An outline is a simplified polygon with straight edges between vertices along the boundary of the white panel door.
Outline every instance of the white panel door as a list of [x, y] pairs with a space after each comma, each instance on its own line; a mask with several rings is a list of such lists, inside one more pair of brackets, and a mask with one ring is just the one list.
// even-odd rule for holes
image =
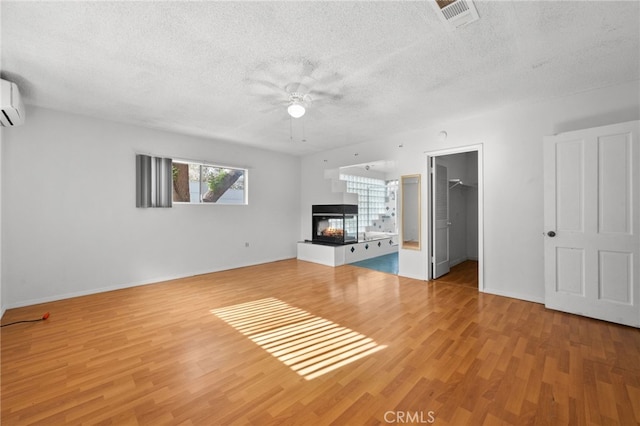
[[432, 202], [434, 207], [433, 234], [433, 245], [432, 249], [433, 257], [433, 274], [432, 279], [436, 279], [450, 271], [449, 256], [449, 199], [448, 176], [448, 170], [446, 166], [438, 164], [436, 159], [433, 179]]
[[630, 122], [550, 136], [544, 139], [544, 211], [545, 237], [544, 249], [545, 265], [545, 305], [549, 308], [628, 325], [640, 327], [640, 147], [638, 140], [640, 121]]

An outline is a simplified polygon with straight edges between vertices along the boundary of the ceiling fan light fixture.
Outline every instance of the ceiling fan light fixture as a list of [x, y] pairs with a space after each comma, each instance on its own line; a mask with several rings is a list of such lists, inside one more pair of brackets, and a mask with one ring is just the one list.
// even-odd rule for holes
[[287, 109], [288, 114], [292, 117], [294, 118], [298, 118], [302, 117], [305, 113], [306, 111], [305, 107], [301, 102], [294, 100], [289, 105]]

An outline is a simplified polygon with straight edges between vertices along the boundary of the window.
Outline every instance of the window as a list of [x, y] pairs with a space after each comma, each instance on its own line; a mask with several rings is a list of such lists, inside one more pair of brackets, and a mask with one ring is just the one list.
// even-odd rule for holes
[[372, 226], [374, 220], [378, 219], [380, 215], [386, 214], [386, 206], [387, 186], [385, 180], [366, 177], [340, 174], [340, 180], [346, 181], [347, 185], [347, 192], [358, 193], [358, 230], [352, 229], [347, 229], [348, 232], [363, 232], [367, 231], [367, 227]]
[[173, 203], [212, 204], [247, 204], [247, 170], [235, 168], [173, 160]]

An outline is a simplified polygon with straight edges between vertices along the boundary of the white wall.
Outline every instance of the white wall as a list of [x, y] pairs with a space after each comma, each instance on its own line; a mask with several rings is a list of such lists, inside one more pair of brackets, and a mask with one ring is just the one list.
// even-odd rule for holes
[[383, 172], [376, 171], [363, 169], [362, 167], [346, 167], [340, 169], [339, 173], [342, 174], [356, 176], [366, 177], [374, 179], [386, 180], [387, 175]]
[[[384, 159], [396, 161], [400, 174], [427, 173], [425, 152], [478, 144], [483, 144], [484, 212], [484, 285], [487, 292], [536, 301], [544, 301], [543, 268], [543, 214], [542, 140], [544, 136], [562, 132], [633, 120], [640, 118], [639, 81], [633, 81], [626, 84], [579, 93], [574, 95], [544, 102], [512, 105], [496, 111], [480, 111], [473, 117], [461, 121], [436, 123], [425, 120], [425, 128], [400, 134], [393, 138], [351, 146], [303, 157], [302, 162], [301, 233], [305, 236], [310, 228], [310, 204], [324, 202], [332, 196], [326, 191], [331, 185], [323, 179], [323, 170], [352, 164], [356, 154], [359, 163]], [[423, 251], [400, 250], [400, 275], [426, 278], [427, 258], [426, 254], [427, 228], [423, 226]], [[426, 216], [427, 185], [423, 184], [422, 211]], [[446, 141], [438, 140], [438, 133], [441, 129], [449, 132]]]
[[[295, 257], [299, 230], [300, 159], [296, 157], [219, 142], [104, 121], [38, 108], [29, 108], [26, 125], [4, 131], [2, 165], [3, 244], [2, 265], [3, 302], [6, 307], [14, 307], [144, 283]], [[248, 168], [249, 205], [175, 205], [170, 209], [136, 209], [135, 204], [135, 156], [137, 152]], [[37, 188], [27, 192], [23, 188]]]
[[[466, 120], [443, 123], [426, 122], [423, 129], [405, 132], [389, 139], [360, 144], [298, 158], [213, 141], [107, 122], [38, 108], [29, 108], [27, 125], [3, 130], [1, 165], [2, 202], [1, 229], [2, 234], [0, 303], [7, 308], [187, 275], [294, 257], [297, 240], [311, 237], [311, 204], [344, 202], [344, 194], [332, 192], [332, 181], [325, 178], [325, 171], [356, 163], [360, 163], [385, 159], [396, 161], [399, 175], [422, 173], [422, 251], [400, 250], [400, 274], [426, 280], [428, 231], [425, 225], [427, 188], [425, 152], [483, 143], [484, 197], [484, 291], [537, 301], [543, 301], [542, 138], [546, 135], [640, 118], [638, 81], [544, 102], [514, 105], [495, 111], [481, 112]], [[250, 168], [250, 206], [178, 205], [171, 209], [135, 209], [134, 175], [136, 151]], [[14, 184], [18, 179], [27, 187], [39, 188], [26, 194]], [[448, 131], [447, 141], [437, 140], [440, 129]], [[278, 238], [272, 239], [274, 229], [278, 229]]]

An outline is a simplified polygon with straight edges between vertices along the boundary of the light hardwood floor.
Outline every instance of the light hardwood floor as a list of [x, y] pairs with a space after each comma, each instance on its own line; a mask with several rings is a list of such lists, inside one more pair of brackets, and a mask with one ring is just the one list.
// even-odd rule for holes
[[[423, 282], [350, 266], [332, 268], [295, 259], [6, 311], [2, 324], [51, 312], [48, 321], [1, 328], [1, 425], [125, 424], [158, 424], [207, 425], [230, 424], [369, 425], [396, 422], [427, 424], [433, 419], [436, 425], [560, 424], [631, 425], [640, 423], [640, 330], [548, 310], [539, 304], [481, 293], [471, 286], [441, 281]], [[377, 345], [378, 350], [310, 380], [288, 365], [292, 358], [273, 356], [261, 332], [300, 320], [339, 326], [342, 333]], [[299, 348], [306, 345], [282, 331], [277, 332]], [[269, 326], [268, 319], [276, 307], [280, 323]], [[237, 305], [259, 301], [245, 314]], [[280, 349], [289, 345], [278, 341]]]
[[437, 279], [437, 282], [450, 283], [467, 286], [473, 289], [478, 289], [478, 262], [476, 261], [467, 260], [452, 267], [451, 268], [449, 273]]

